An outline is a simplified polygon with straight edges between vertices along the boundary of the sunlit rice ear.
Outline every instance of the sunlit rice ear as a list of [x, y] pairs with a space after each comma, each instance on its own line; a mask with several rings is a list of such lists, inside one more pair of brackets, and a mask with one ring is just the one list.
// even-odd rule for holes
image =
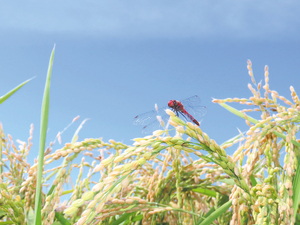
[[156, 103], [155, 105], [155, 109], [158, 113], [158, 107]]
[[177, 132], [181, 134], [185, 132], [184, 128], [182, 127], [184, 126], [177, 126], [176, 129]]
[[179, 124], [186, 125], [186, 123], [178, 117], [176, 116], [171, 116], [171, 120]]
[[159, 121], [161, 126], [164, 127], [165, 125], [164, 121], [162, 120], [161, 116], [158, 116], [156, 117], [158, 121]]
[[195, 125], [193, 123], [189, 122], [187, 122], [188, 127], [193, 130], [195, 129]]
[[163, 134], [164, 132], [164, 130], [157, 130], [153, 132], [153, 136], [159, 136]]
[[169, 124], [175, 127], [179, 126], [177, 125], [179, 124], [170, 119], [168, 122]]
[[165, 112], [170, 116], [176, 116], [176, 115], [172, 110], [168, 109], [166, 109]]

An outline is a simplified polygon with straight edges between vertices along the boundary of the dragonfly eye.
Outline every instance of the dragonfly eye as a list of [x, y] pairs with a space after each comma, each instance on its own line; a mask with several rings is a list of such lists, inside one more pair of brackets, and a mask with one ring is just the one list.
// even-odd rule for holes
[[173, 100], [170, 100], [168, 104], [169, 107], [173, 107], [174, 105], [174, 104]]

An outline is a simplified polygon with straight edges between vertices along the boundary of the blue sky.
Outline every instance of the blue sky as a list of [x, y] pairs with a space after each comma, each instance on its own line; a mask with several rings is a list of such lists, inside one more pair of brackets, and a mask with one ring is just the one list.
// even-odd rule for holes
[[[255, 78], [258, 82], [264, 78], [264, 66], [268, 65], [270, 69], [270, 88], [291, 99], [289, 88], [292, 84], [300, 94], [298, 86], [300, 79], [299, 49], [300, 25], [299, 9], [300, 3], [296, 1], [200, 1], [139, 1], [135, 0], [123, 1], [30, 1], [25, 2], [13, 1], [1, 1], [0, 9], [0, 95], [4, 94], [27, 79], [36, 77], [0, 106], [0, 120], [3, 124], [5, 132], [11, 134], [13, 138], [26, 141], [29, 135], [30, 123], [35, 126], [33, 143], [37, 153], [38, 145], [41, 103], [49, 59], [52, 48], [56, 44], [51, 86], [48, 143], [79, 114], [81, 118], [62, 135], [62, 142], [70, 142], [72, 136], [82, 120], [90, 118], [85, 124], [79, 135], [79, 140], [102, 137], [106, 141], [114, 139], [131, 145], [131, 139], [142, 136], [141, 127], [133, 125], [133, 119], [136, 115], [153, 109], [155, 103], [162, 107], [171, 99], [179, 100], [198, 94], [207, 108], [207, 114], [202, 119], [201, 128], [220, 144], [239, 133], [236, 128], [244, 131], [248, 128], [243, 120], [232, 115], [220, 106], [211, 102], [212, 98], [249, 97], [251, 93], [246, 86], [251, 80], [247, 72], [246, 64], [248, 59], [252, 61]], [[53, 150], [61, 147], [57, 144]]]

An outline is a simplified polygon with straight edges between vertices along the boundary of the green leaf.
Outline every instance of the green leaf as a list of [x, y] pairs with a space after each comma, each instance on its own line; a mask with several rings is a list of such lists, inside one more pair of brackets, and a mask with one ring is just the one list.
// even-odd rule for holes
[[0, 97], [0, 104], [1, 104], [5, 101], [13, 94], [17, 91], [28, 82], [34, 78], [30, 78], [32, 79], [29, 79], [24, 82], [18, 86], [16, 87], [15, 88], [4, 95]]
[[1, 210], [0, 211], [0, 219], [1, 219], [7, 215], [7, 213]]
[[42, 178], [43, 166], [44, 154], [46, 139], [47, 127], [48, 123], [49, 105], [50, 86], [51, 78], [51, 74], [52, 68], [55, 49], [55, 45], [52, 51], [49, 63], [44, 93], [41, 112], [41, 119], [40, 136], [39, 151], [38, 164], [37, 183], [36, 187], [35, 206], [35, 220], [34, 224], [37, 225], [41, 225], [41, 196]]
[[34, 225], [34, 213], [32, 208], [31, 206], [27, 214], [27, 215], [26, 219], [27, 217], [27, 225]]
[[[66, 225], [71, 225], [71, 224], [61, 213], [55, 212], [55, 218], [61, 223], [59, 224]], [[54, 225], [53, 223], [52, 225]]]
[[[245, 113], [240, 112], [240, 111], [224, 103], [219, 103], [220, 105], [232, 113], [244, 119], [246, 119], [245, 115], [243, 114]], [[251, 122], [255, 124], [259, 123], [259, 121], [255, 119], [250, 116], [247, 115], [247, 119]]]
[[134, 217], [133, 216], [132, 222], [134, 222], [141, 221], [143, 218], [143, 214], [140, 214], [138, 215]]
[[[292, 195], [293, 202], [294, 216], [296, 219], [297, 211], [300, 199], [300, 165], [298, 162], [298, 164], [294, 180], [293, 185], [293, 197]], [[298, 157], [297, 158], [299, 163], [300, 158]]]
[[202, 221], [203, 222], [198, 223], [198, 225], [210, 225], [213, 221], [219, 217], [231, 207], [232, 203], [232, 201], [230, 201], [224, 204], [214, 212], [210, 214], [207, 218]]
[[296, 215], [296, 221], [294, 225], [300, 225], [300, 214], [298, 212]]
[[[229, 201], [229, 196], [225, 195], [224, 194], [220, 200], [219, 200], [217, 204], [220, 205], [222, 205]], [[204, 217], [199, 220], [199, 224], [200, 223], [206, 218], [210, 216], [210, 215], [216, 211], [217, 210], [213, 207], [209, 210], [210, 211], [206, 213]]]
[[251, 174], [250, 177], [251, 182], [253, 187], [256, 186], [257, 182], [253, 174]]
[[231, 185], [235, 185], [236, 184], [234, 180], [232, 179], [221, 179], [218, 181]]
[[112, 223], [112, 225], [117, 225], [122, 223], [126, 220], [130, 218], [129, 217], [137, 213], [135, 212], [131, 212], [133, 213], [126, 213], [121, 216], [117, 220]]
[[14, 222], [12, 221], [7, 221], [3, 222], [0, 222], [0, 225], [14, 224]]
[[194, 189], [191, 190], [198, 193], [201, 193], [208, 196], [215, 197], [216, 197], [216, 192], [208, 189], [198, 188]]

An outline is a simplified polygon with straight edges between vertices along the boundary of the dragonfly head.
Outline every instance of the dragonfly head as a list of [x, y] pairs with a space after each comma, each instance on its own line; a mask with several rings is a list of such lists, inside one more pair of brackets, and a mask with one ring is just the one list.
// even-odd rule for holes
[[170, 100], [168, 103], [168, 106], [171, 108], [175, 107], [174, 106], [174, 100]]

